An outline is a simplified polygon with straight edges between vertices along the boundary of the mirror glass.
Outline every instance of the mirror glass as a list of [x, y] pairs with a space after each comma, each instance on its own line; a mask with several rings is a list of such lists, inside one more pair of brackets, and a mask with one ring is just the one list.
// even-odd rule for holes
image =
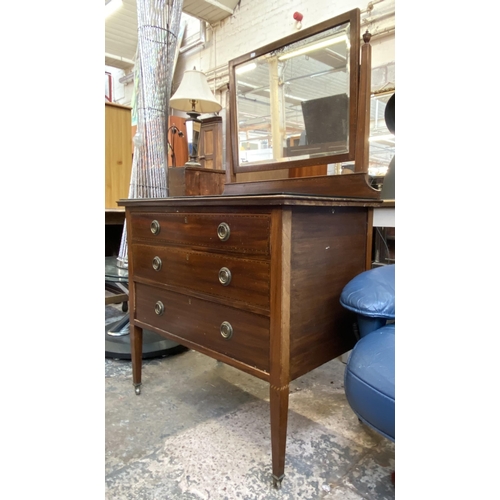
[[371, 100], [369, 150], [369, 168], [368, 172], [372, 180], [372, 185], [377, 188], [381, 188], [384, 178], [387, 173], [390, 163], [395, 154], [395, 135], [388, 128], [385, 119], [385, 110], [387, 103], [394, 93], [394, 91], [372, 96]]
[[351, 105], [351, 93], [357, 86], [352, 87], [351, 76], [357, 77], [357, 72], [351, 70], [351, 50], [358, 50], [358, 46], [351, 48], [350, 22], [338, 25], [263, 54], [251, 57], [233, 66], [236, 98], [237, 150], [237, 170], [271, 169], [304, 164], [312, 165], [317, 158], [317, 164], [347, 161], [354, 158], [350, 125], [355, 107]]

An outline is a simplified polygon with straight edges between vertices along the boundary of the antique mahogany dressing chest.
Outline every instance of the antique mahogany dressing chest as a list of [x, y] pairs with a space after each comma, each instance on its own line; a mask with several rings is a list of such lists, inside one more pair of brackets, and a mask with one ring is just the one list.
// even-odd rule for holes
[[340, 291], [352, 277], [365, 270], [371, 255], [371, 201], [337, 199], [325, 197], [293, 195], [184, 197], [152, 200], [123, 200], [119, 203], [125, 206], [129, 245], [129, 281], [133, 382], [139, 394], [141, 382], [142, 329], [152, 330], [181, 344], [238, 368], [270, 383], [271, 438], [274, 481], [279, 483], [284, 472], [289, 382], [351, 349], [354, 345], [353, 318], [339, 303]]
[[[284, 474], [289, 392], [289, 382], [350, 350], [356, 341], [353, 315], [341, 306], [339, 300], [342, 289], [353, 277], [371, 267], [372, 224], [373, 208], [382, 205], [379, 192], [371, 187], [368, 176], [368, 140], [370, 125], [370, 77], [371, 51], [368, 34], [364, 35], [361, 64], [359, 40], [360, 12], [357, 8], [230, 61], [229, 72], [231, 96], [226, 181], [223, 195], [120, 200], [119, 206], [125, 206], [128, 243], [130, 331], [134, 386], [140, 394], [143, 328], [151, 331], [244, 371], [269, 383], [270, 393], [272, 468], [274, 484], [279, 487]], [[330, 130], [329, 115], [322, 113], [323, 103], [343, 95], [348, 96], [341, 120], [345, 127], [341, 135], [333, 129], [323, 142], [314, 141], [313, 130], [306, 130], [310, 143], [294, 146], [293, 156], [284, 156], [291, 150], [282, 146], [297, 133], [286, 112], [291, 108], [280, 105], [288, 99], [283, 83], [287, 80], [309, 82], [305, 88], [320, 105], [314, 119]], [[336, 165], [353, 161], [354, 174], [299, 177], [258, 178], [262, 170], [276, 174], [281, 169]], [[253, 156], [246, 141], [249, 129], [263, 122], [273, 145], [264, 152], [266, 160]], [[251, 88], [264, 88], [269, 102], [259, 120], [249, 123], [245, 114], [246, 96]], [[238, 183], [238, 174], [257, 174], [257, 178]], [[309, 76], [314, 70], [317, 74], [311, 87]]]

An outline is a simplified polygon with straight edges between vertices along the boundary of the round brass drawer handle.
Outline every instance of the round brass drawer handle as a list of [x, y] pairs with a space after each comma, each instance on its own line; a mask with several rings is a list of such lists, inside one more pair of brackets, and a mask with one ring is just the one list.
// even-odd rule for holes
[[233, 333], [233, 329], [232, 325], [229, 322], [225, 321], [221, 324], [220, 328], [220, 332], [223, 338], [227, 340], [228, 340], [232, 337]]
[[222, 241], [226, 241], [229, 239], [230, 235], [230, 228], [228, 224], [224, 222], [220, 223], [217, 229], [217, 234], [220, 240]]
[[219, 281], [223, 286], [227, 286], [230, 284], [232, 276], [231, 272], [227, 267], [223, 267], [219, 270], [218, 279], [219, 277]]
[[162, 262], [160, 257], [156, 256], [155, 256], [152, 261], [152, 266], [155, 271], [159, 271], [160, 270], [162, 266]]
[[161, 301], [157, 301], [154, 309], [156, 314], [160, 316], [164, 313], [164, 305]]
[[151, 232], [156, 235], [157, 234], [160, 232], [160, 224], [157, 220], [153, 220], [150, 225]]

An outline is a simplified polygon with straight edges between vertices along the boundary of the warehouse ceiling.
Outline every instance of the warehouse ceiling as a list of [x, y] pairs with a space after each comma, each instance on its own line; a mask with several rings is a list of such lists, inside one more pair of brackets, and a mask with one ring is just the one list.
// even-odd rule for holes
[[[105, 65], [127, 70], [133, 68], [137, 46], [137, 11], [136, 0], [122, 0], [123, 5], [105, 20]], [[183, 0], [183, 12], [197, 18], [207, 22], [212, 25], [230, 16], [238, 3], [238, 0]], [[106, 5], [110, 0], [105, 0]]]

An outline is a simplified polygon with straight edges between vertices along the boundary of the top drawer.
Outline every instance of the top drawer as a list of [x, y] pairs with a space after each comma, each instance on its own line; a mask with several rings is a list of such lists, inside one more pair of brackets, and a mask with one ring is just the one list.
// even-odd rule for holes
[[161, 242], [170, 244], [213, 249], [224, 251], [230, 251], [263, 255], [269, 255], [270, 223], [270, 214], [221, 214], [199, 213], [160, 213], [148, 212], [146, 213], [132, 213], [130, 219], [131, 223], [130, 236], [133, 243], [144, 241], [157, 243]]

